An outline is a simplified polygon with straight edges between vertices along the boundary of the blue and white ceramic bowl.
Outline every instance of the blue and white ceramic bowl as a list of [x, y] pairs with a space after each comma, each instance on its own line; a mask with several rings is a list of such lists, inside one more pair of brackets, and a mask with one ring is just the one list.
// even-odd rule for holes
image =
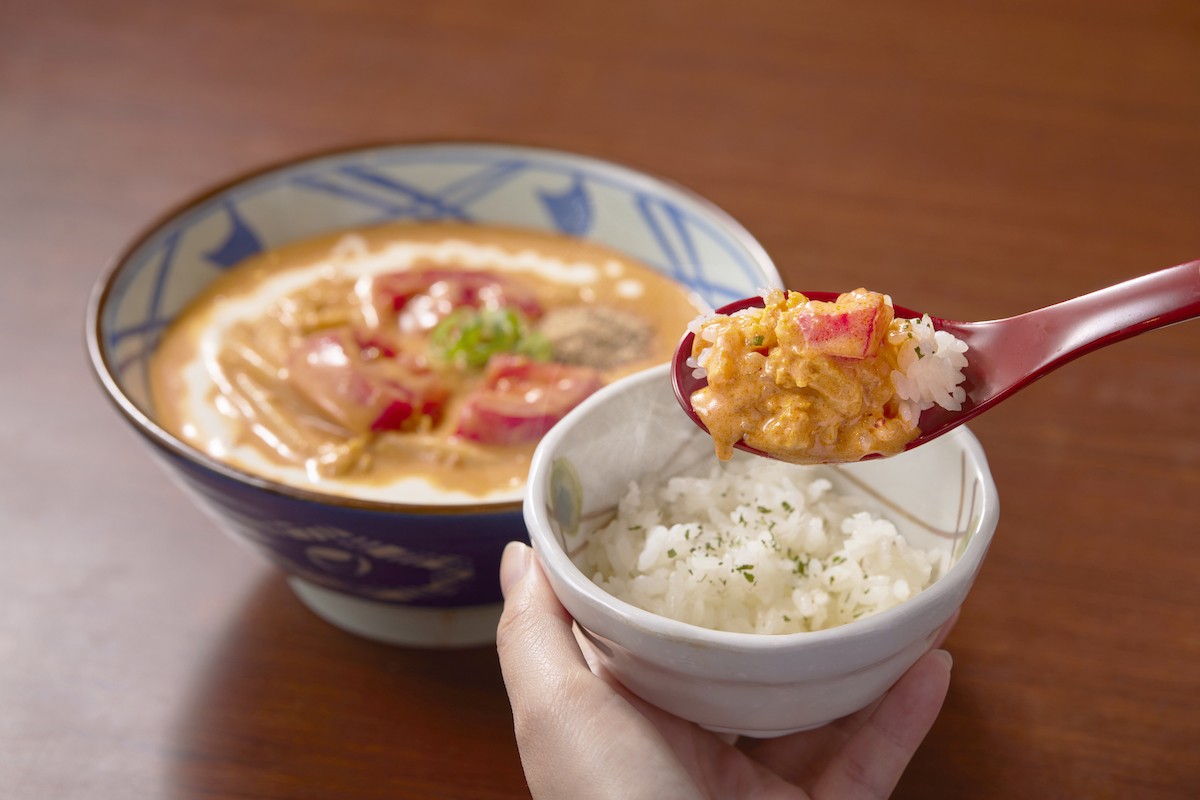
[[147, 364], [165, 328], [209, 282], [248, 256], [298, 239], [395, 220], [467, 222], [570, 234], [619, 250], [682, 282], [714, 308], [780, 282], [777, 271], [761, 247], [740, 225], [709, 203], [684, 189], [622, 166], [568, 153], [503, 145], [446, 143], [363, 147], [304, 158], [260, 171], [208, 192], [165, 217], [125, 250], [98, 284], [89, 307], [88, 340], [93, 367], [121, 414], [150, 444], [171, 475], [227, 530], [284, 570], [298, 596], [317, 614], [345, 630], [387, 642], [426, 646], [470, 645], [493, 641], [499, 610], [498, 562], [506, 542], [527, 537], [519, 501], [453, 506], [352, 500], [292, 488], [222, 464], [177, 439], [158, 425], [147, 382]]

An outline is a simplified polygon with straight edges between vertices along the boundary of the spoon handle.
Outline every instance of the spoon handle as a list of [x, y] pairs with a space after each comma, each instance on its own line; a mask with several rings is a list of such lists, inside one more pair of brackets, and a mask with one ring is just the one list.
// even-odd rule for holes
[[1056, 364], [1145, 332], [1200, 316], [1200, 261], [1193, 261], [1136, 278], [1023, 315], [1024, 319], [1047, 336], [1046, 349], [1047, 363]]
[[[1033, 378], [1089, 352], [1148, 331], [1200, 316], [1200, 261], [1193, 261], [1142, 276], [1053, 305], [1013, 317], [989, 322], [960, 324], [973, 329], [970, 335], [977, 345], [997, 347], [1014, 355], [1022, 353], [1027, 376]], [[947, 322], [946, 326], [952, 333], [957, 323]]]

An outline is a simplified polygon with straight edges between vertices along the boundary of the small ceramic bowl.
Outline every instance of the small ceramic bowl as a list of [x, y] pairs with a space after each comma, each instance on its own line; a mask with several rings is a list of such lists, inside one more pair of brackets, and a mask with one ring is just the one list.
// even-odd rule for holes
[[165, 216], [127, 248], [98, 283], [90, 305], [87, 332], [92, 364], [108, 396], [171, 474], [228, 532], [251, 545], [285, 572], [300, 599], [322, 617], [353, 633], [388, 642], [427, 646], [471, 645], [493, 641], [500, 608], [498, 564], [507, 541], [527, 538], [521, 515], [521, 488], [504, 502], [446, 503], [415, 497], [354, 500], [292, 488], [220, 463], [172, 436], [159, 425], [147, 382], [147, 364], [166, 326], [218, 275], [248, 256], [303, 238], [396, 220], [466, 222], [568, 234], [611, 247], [679, 280], [714, 308], [780, 280], [766, 253], [742, 227], [711, 204], [682, 188], [618, 165], [564, 152], [490, 144], [438, 143], [373, 146], [321, 154], [270, 167], [207, 192]]
[[667, 368], [654, 368], [607, 386], [575, 409], [541, 440], [531, 468], [524, 510], [531, 539], [556, 593], [594, 648], [601, 663], [627, 688], [656, 706], [712, 730], [759, 737], [778, 736], [824, 724], [863, 708], [883, 694], [931, 645], [939, 629], [962, 604], [983, 561], [998, 520], [998, 497], [979, 441], [964, 428], [897, 457], [823, 469], [840, 492], [863, 494], [869, 509], [891, 520], [913, 546], [950, 553], [951, 567], [928, 588], [897, 606], [839, 627], [813, 632], [773, 635], [723, 632], [686, 624], [642, 610], [603, 591], [577, 565], [588, 532], [609, 521], [630, 482], [709, 468], [715, 459], [711, 440], [681, 411], [674, 396]]

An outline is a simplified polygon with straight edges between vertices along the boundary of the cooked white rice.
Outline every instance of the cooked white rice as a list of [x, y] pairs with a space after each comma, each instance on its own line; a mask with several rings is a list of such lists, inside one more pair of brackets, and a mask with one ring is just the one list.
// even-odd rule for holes
[[718, 630], [775, 634], [825, 629], [866, 617], [897, 605], [928, 587], [946, 567], [948, 556], [936, 550], [926, 552], [910, 547], [891, 522], [865, 510], [862, 499], [837, 493], [820, 468], [797, 466], [750, 457], [719, 464], [702, 477], [673, 477], [662, 483], [631, 484], [612, 523], [589, 534], [581, 565], [595, 583], [617, 597], [649, 611], [681, 621]]
[[967, 344], [946, 331], [935, 330], [928, 314], [919, 319], [911, 320], [910, 335], [904, 338], [898, 349], [897, 356], [899, 369], [893, 371], [891, 376], [896, 395], [901, 401], [901, 416], [907, 421], [915, 423], [921, 412], [936, 405], [950, 411], [960, 411], [966, 392], [960, 384], [964, 381], [963, 371], [967, 365]]

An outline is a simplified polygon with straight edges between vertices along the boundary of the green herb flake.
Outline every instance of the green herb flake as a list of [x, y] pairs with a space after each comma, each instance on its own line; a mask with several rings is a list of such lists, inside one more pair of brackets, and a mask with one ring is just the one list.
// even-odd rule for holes
[[782, 501], [782, 507], [785, 512], [790, 513], [794, 511], [794, 507], [787, 501]]
[[551, 346], [548, 339], [531, 328], [525, 316], [514, 308], [482, 309], [460, 307], [450, 314], [432, 331], [430, 341], [432, 352], [445, 363], [456, 365], [461, 369], [480, 369], [486, 366], [493, 355], [500, 353], [515, 353], [540, 361], [550, 360]]
[[672, 548], [667, 551], [667, 556], [670, 558], [675, 558], [677, 555], [677, 551], [673, 548]]
[[764, 336], [760, 335], [755, 335], [750, 341], [750, 347], [761, 347], [764, 343]]
[[754, 568], [754, 564], [745, 564], [734, 567], [733, 571], [741, 573], [744, 579], [748, 582], [752, 584], [755, 582], [755, 576], [751, 570]]
[[916, 356], [917, 354], [918, 359], [923, 359], [924, 355], [922, 352], [920, 347], [915, 347], [914, 349]]

